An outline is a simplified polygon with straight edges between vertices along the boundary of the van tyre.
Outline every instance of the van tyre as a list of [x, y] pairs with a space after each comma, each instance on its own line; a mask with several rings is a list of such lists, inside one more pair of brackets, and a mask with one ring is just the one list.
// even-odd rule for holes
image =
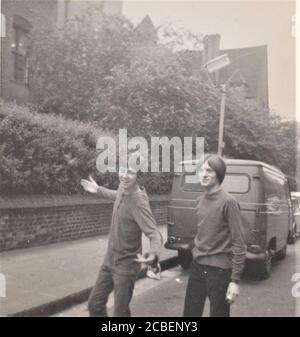
[[288, 239], [288, 243], [291, 244], [295, 244], [296, 238], [296, 224], [294, 223], [292, 227], [292, 230], [289, 231]]
[[260, 273], [259, 277], [262, 279], [266, 279], [270, 277], [272, 264], [272, 255], [270, 251], [268, 249], [265, 253], [265, 255], [264, 260], [261, 261], [259, 271], [260, 269]]
[[287, 245], [285, 245], [283, 249], [279, 251], [276, 255], [276, 259], [281, 260], [285, 258], [287, 253]]
[[178, 253], [178, 261], [180, 266], [184, 269], [188, 269], [190, 266], [193, 259], [191, 251], [179, 250]]

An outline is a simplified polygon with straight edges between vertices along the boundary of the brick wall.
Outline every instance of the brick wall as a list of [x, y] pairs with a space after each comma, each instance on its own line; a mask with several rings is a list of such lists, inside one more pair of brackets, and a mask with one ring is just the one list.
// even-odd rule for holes
[[[4, 198], [0, 198], [0, 251], [29, 247], [89, 237], [108, 233], [112, 214], [112, 203], [96, 198], [84, 196], [76, 196], [72, 197], [68, 196], [25, 196], [27, 197]], [[167, 223], [167, 212], [168, 196], [152, 196], [150, 199], [151, 208], [158, 224], [161, 225]]]

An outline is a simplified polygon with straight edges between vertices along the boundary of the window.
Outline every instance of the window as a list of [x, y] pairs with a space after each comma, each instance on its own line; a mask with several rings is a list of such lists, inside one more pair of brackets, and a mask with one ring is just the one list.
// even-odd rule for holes
[[226, 174], [222, 187], [224, 188], [224, 190], [230, 193], [243, 193], [241, 194], [247, 193], [250, 189], [250, 178], [248, 175], [244, 174]]
[[28, 85], [28, 48], [29, 38], [30, 24], [23, 18], [19, 16], [14, 16], [13, 27], [14, 34], [13, 38], [13, 42], [11, 46], [12, 48], [12, 52], [14, 56], [14, 79], [19, 83]]
[[203, 192], [204, 190], [199, 181], [199, 177], [194, 173], [185, 173], [183, 179], [183, 189], [187, 191], [196, 192]]
[[[222, 184], [223, 189], [229, 193], [247, 193], [250, 189], [250, 179], [248, 175], [244, 174], [232, 174], [228, 173], [227, 175], [226, 173], [224, 180]], [[197, 177], [195, 177], [195, 173], [187, 173], [184, 175], [183, 184], [183, 189], [189, 191], [199, 192], [204, 191], [203, 187], [201, 186], [200, 182], [196, 182]]]

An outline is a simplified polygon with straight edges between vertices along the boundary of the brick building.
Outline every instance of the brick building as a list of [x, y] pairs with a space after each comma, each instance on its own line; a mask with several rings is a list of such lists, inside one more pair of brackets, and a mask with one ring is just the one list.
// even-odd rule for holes
[[267, 48], [266, 44], [261, 46], [257, 46], [245, 48], [223, 50], [219, 51], [223, 54], [227, 54], [231, 61], [230, 65], [220, 71], [220, 81], [224, 82], [231, 77], [232, 79], [230, 82], [231, 87], [237, 87], [242, 88], [245, 98], [249, 101], [254, 100], [260, 104], [263, 108], [267, 109], [269, 108], [268, 89], [268, 71]]
[[[230, 65], [210, 75], [216, 84], [221, 84], [229, 80], [229, 84], [231, 88], [238, 88], [247, 100], [251, 101], [255, 101], [260, 104], [263, 108], [268, 109], [269, 107], [268, 90], [268, 68], [267, 45], [242, 48], [226, 49], [220, 50], [220, 34], [214, 34], [212, 35], [206, 35], [203, 40], [204, 47], [202, 52], [199, 52], [199, 56], [198, 59], [201, 60], [201, 66], [198, 62], [197, 69], [210, 60], [223, 54], [227, 54], [231, 63]], [[194, 71], [196, 70], [194, 66]]]
[[202, 65], [212, 59], [223, 54], [227, 54], [230, 60], [231, 64], [228, 66], [213, 74], [216, 83], [221, 84], [229, 80], [229, 84], [231, 88], [236, 88], [240, 89], [239, 92], [242, 92], [245, 98], [250, 101], [253, 100], [260, 104], [263, 108], [268, 109], [269, 107], [268, 90], [268, 70], [267, 45], [242, 48], [227, 49], [221, 50], [220, 47], [220, 35], [218, 34], [205, 36], [203, 40], [204, 48], [203, 50]]
[[102, 15], [100, 13], [121, 15], [122, 11], [122, 1], [112, 1], [90, 0], [88, 1], [74, 0], [1, 0], [1, 45], [0, 53], [1, 57], [0, 64], [0, 74], [1, 78], [0, 87], [0, 97], [6, 100], [14, 100], [19, 103], [25, 102], [28, 100], [30, 92], [28, 82], [28, 47], [30, 39], [30, 33], [33, 28], [43, 28], [50, 29], [56, 26], [63, 28], [64, 23], [69, 19], [75, 16], [79, 16], [90, 11], [95, 15], [93, 17], [96, 23]]
[[[213, 59], [223, 54], [227, 54], [232, 64], [209, 75], [215, 84], [220, 84], [224, 83], [230, 79], [229, 84], [231, 89], [235, 89], [240, 93], [249, 101], [254, 101], [260, 104], [264, 109], [269, 109], [268, 88], [268, 53], [266, 45], [243, 48], [220, 50], [220, 42], [221, 36], [218, 34], [205, 35], [202, 41], [203, 49], [198, 51], [184, 51], [185, 64], [191, 73], [196, 73], [202, 71], [204, 64]], [[155, 28], [149, 16], [146, 16], [138, 26], [139, 31], [144, 30], [145, 41], [147, 34], [152, 42], [156, 39], [153, 38]]]
[[85, 13], [92, 13], [92, 18], [96, 25], [96, 22], [101, 19], [102, 13], [109, 15], [122, 15], [122, 5], [123, 5], [122, 1], [115, 1], [107, 0], [109, 1], [97, 0], [58, 0], [58, 25], [62, 27], [67, 20], [73, 17], [79, 17]]
[[17, 0], [2, 0], [1, 12], [5, 18], [5, 36], [1, 38], [1, 83], [0, 94], [2, 98], [9, 100], [15, 100], [18, 102], [26, 101], [29, 95], [28, 80], [28, 62], [27, 55], [30, 33], [33, 27], [43, 27], [51, 29], [52, 25], [56, 23], [57, 17], [57, 1], [41, 0], [38, 1], [34, 0], [21, 1]]

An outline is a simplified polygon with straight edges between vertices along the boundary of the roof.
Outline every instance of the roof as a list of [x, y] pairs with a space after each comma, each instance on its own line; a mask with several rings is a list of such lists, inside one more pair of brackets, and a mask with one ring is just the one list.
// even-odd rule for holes
[[[279, 174], [284, 175], [284, 173], [275, 167], [266, 163], [259, 161], [251, 160], [239, 159], [223, 158], [226, 164], [229, 165], [249, 166], [259, 166], [267, 168]], [[199, 160], [188, 160], [186, 161], [182, 161], [178, 164], [186, 164], [195, 165], [201, 161]]]
[[230, 83], [239, 85], [243, 82], [245, 82], [246, 88], [246, 94], [248, 98], [259, 98], [266, 107], [268, 107], [268, 72], [267, 49], [266, 44], [261, 46], [243, 48], [220, 50], [220, 54], [227, 54], [231, 62], [231, 64], [219, 71], [220, 84], [226, 82], [233, 73], [234, 75], [230, 81]]
[[151, 41], [156, 42], [158, 38], [157, 35], [156, 29], [149, 15], [146, 15], [140, 23], [135, 27], [135, 31], [141, 35], [142, 37], [148, 41]]

